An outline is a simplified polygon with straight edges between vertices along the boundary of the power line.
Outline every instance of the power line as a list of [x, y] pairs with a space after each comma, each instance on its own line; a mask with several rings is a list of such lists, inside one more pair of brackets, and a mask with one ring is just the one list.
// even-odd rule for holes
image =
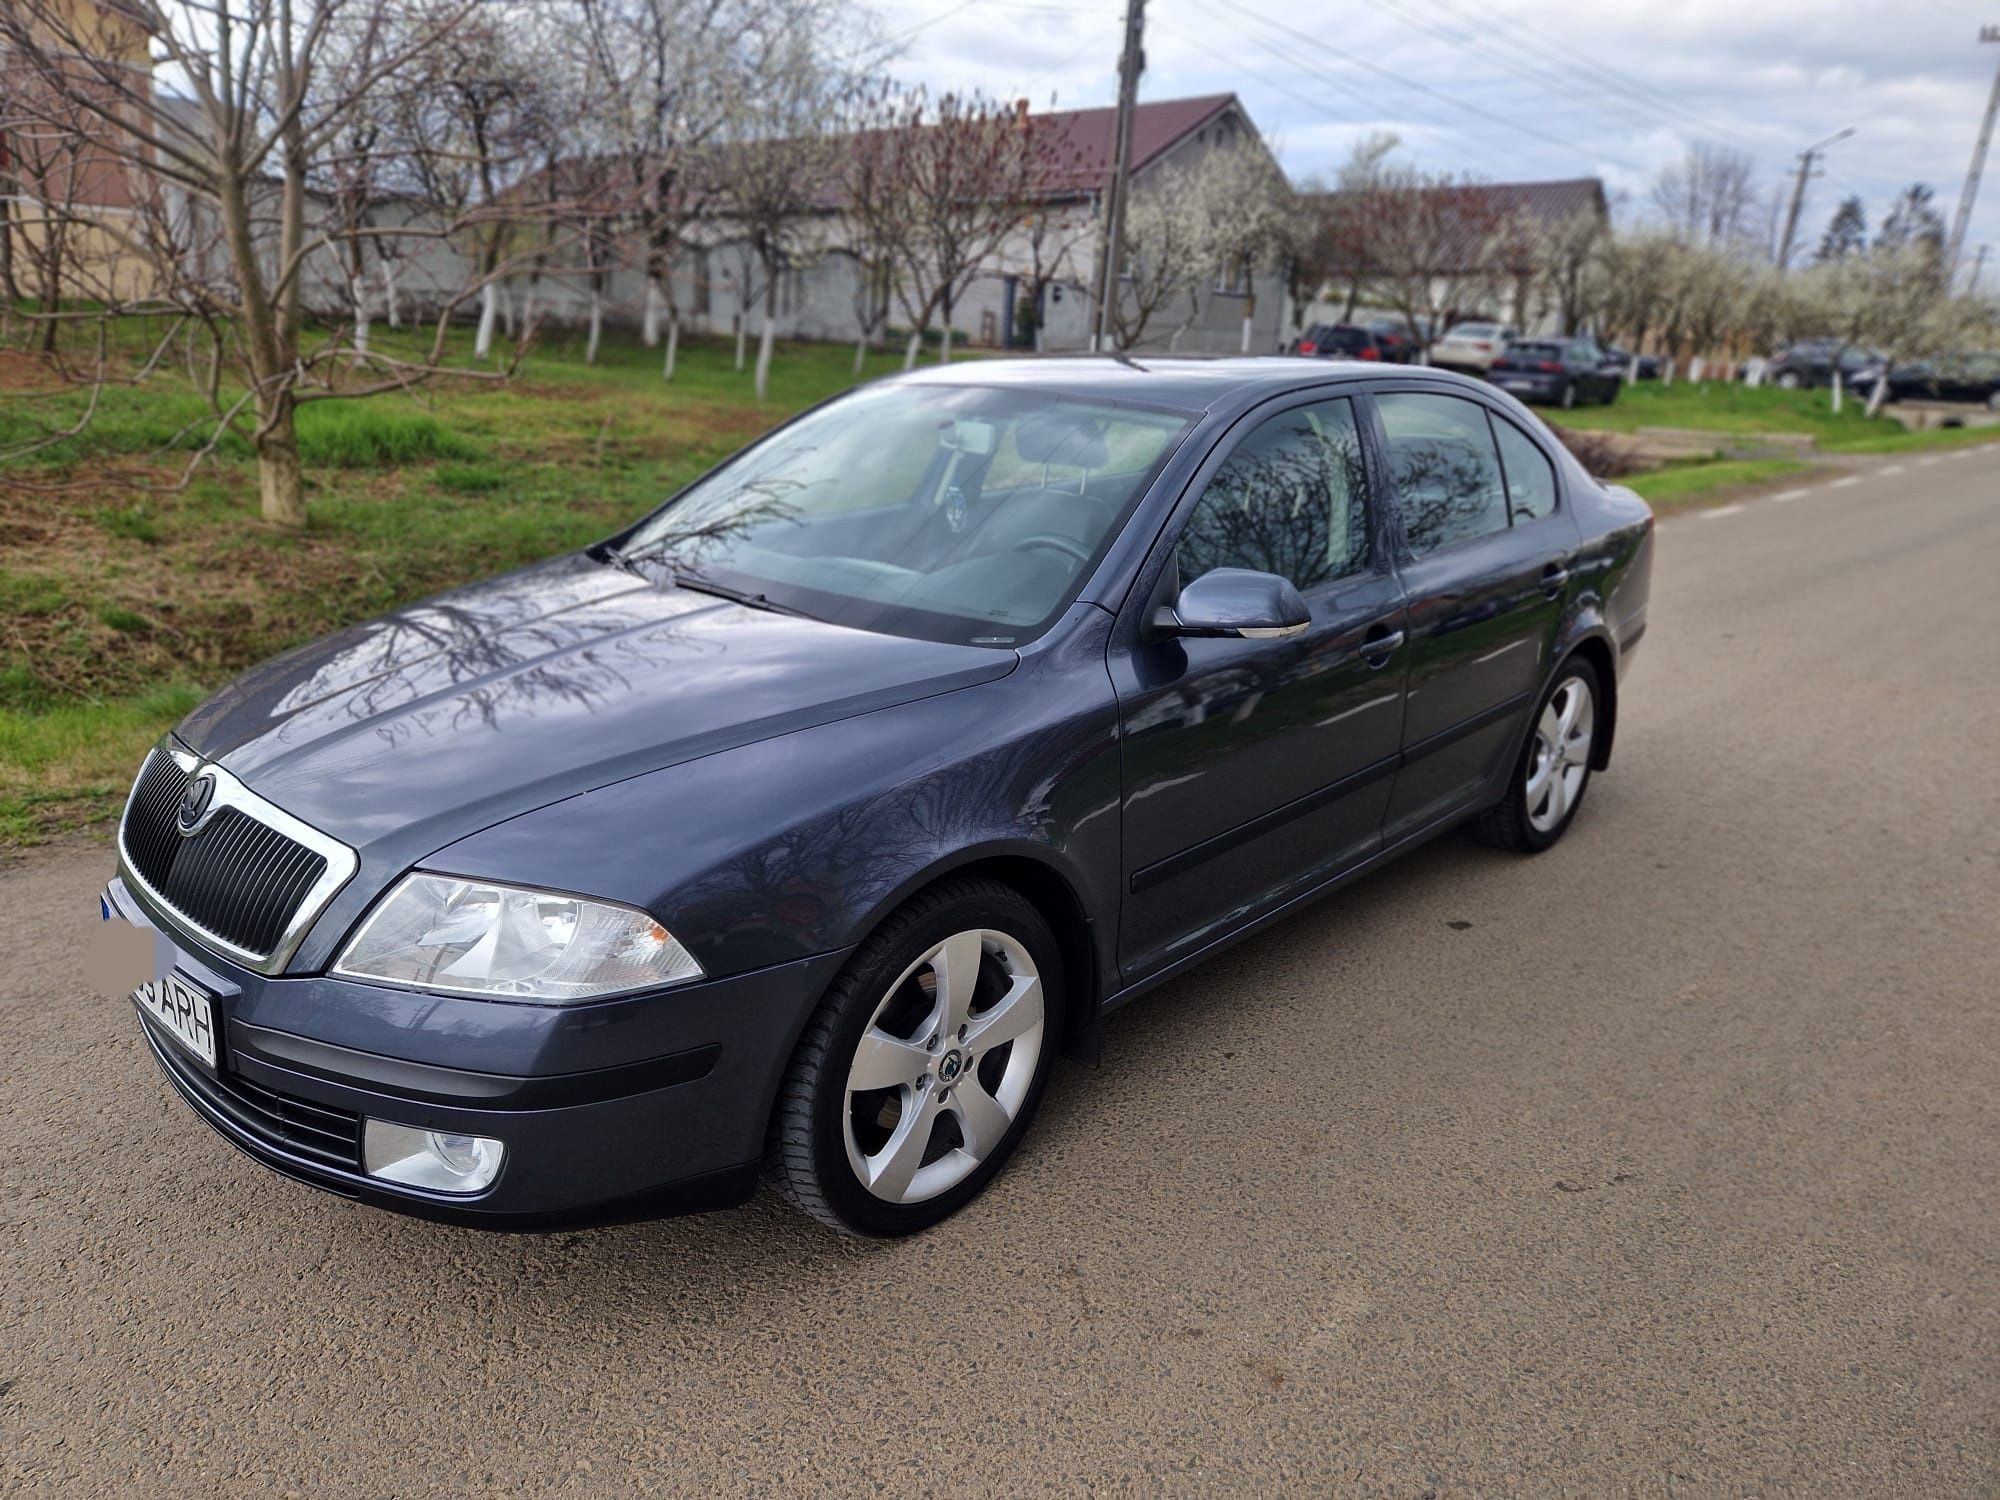
[[[1314, 36], [1240, 4], [1237, 0], [1215, 0], [1218, 4], [1235, 14], [1268, 27], [1275, 31], [1406, 89], [1419, 93], [1538, 141], [1568, 151], [1577, 150], [1577, 143], [1542, 131], [1400, 74], [1368, 59], [1336, 47]], [[1642, 175], [1646, 169], [1603, 152], [1597, 152], [1597, 158]], [[1252, 41], [1283, 57], [1288, 55], [1251, 36]]]

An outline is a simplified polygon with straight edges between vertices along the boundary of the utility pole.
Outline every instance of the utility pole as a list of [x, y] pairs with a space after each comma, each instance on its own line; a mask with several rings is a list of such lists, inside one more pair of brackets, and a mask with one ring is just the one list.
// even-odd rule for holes
[[1122, 241], [1130, 174], [1132, 122], [1140, 75], [1144, 67], [1143, 32], [1145, 0], [1128, 0], [1123, 45], [1119, 63], [1119, 92], [1116, 117], [1113, 173], [1106, 206], [1106, 222], [1102, 245], [1095, 348], [1101, 351], [1110, 347], [1112, 309], [1118, 290], [1122, 260]]
[[[1995, 124], [1996, 114], [2000, 114], [2000, 69], [1996, 69], [1995, 78], [1973, 154], [1965, 185], [1960, 198], [1946, 255], [1947, 286], [1955, 274]], [[1980, 43], [2000, 43], [2000, 26], [1985, 26], [1980, 33]]]
[[1854, 128], [1849, 127], [1808, 148], [1799, 155], [1799, 167], [1776, 259], [1776, 268], [1782, 275], [1787, 269], [1808, 180], [1815, 175], [1813, 170], [1814, 162], [1829, 147], [1854, 134]]

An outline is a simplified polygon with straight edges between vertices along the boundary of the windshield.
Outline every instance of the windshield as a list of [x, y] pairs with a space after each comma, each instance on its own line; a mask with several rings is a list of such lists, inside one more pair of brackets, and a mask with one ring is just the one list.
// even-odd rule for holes
[[1447, 337], [1488, 338], [1493, 337], [1498, 331], [1497, 326], [1489, 323], [1468, 323], [1457, 325], [1450, 330]]
[[1035, 637], [1069, 604], [1129, 510], [1192, 421], [1186, 414], [1009, 389], [893, 383], [857, 392], [803, 417], [691, 487], [632, 533], [623, 550], [636, 564], [652, 558], [695, 583], [716, 585], [835, 624], [969, 644], [1011, 648]]

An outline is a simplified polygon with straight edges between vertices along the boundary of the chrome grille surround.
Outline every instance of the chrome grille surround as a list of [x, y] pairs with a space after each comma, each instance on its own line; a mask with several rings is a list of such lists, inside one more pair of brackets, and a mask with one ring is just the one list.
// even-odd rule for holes
[[[355, 851], [259, 796], [222, 767], [202, 760], [169, 737], [151, 751], [136, 778], [118, 829], [119, 870], [130, 887], [144, 895], [161, 923], [194, 943], [210, 949], [257, 973], [280, 974], [314, 921], [357, 870], [359, 861]], [[215, 790], [201, 828], [227, 809], [314, 854], [324, 862], [321, 872], [284, 920], [277, 941], [263, 952], [226, 938], [175, 905], [139, 871], [127, 839], [127, 826], [140, 790], [157, 757], [168, 757], [187, 779], [200, 772], [214, 778]]]

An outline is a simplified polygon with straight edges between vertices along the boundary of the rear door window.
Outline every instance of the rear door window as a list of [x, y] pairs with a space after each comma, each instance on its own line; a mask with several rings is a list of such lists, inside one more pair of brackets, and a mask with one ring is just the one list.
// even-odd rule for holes
[[1483, 406], [1456, 397], [1421, 393], [1391, 393], [1375, 397], [1387, 441], [1387, 455], [1410, 548], [1418, 558], [1467, 540], [1505, 530], [1509, 524], [1507, 491], [1493, 435]]

